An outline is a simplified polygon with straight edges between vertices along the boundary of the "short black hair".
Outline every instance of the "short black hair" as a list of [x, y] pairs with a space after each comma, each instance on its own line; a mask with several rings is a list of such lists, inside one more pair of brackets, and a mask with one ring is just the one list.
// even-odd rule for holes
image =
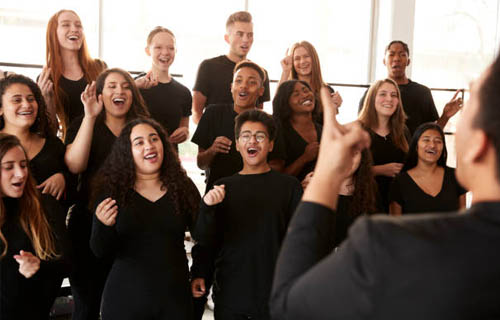
[[276, 136], [276, 131], [277, 129], [276, 124], [272, 116], [265, 112], [257, 109], [253, 109], [245, 111], [238, 115], [235, 119], [235, 138], [238, 139], [240, 134], [241, 128], [245, 122], [257, 122], [261, 123], [266, 127], [269, 138], [270, 141], [274, 141]]
[[400, 44], [404, 47], [403, 48], [409, 57], [410, 56], [410, 52], [408, 44], [400, 40], [394, 40], [390, 42], [385, 49], [385, 52], [383, 53], [388, 53], [386, 52], [390, 49], [391, 45], [396, 44]]
[[495, 150], [496, 158], [496, 173], [497, 181], [500, 181], [500, 98], [500, 71], [500, 56], [498, 53], [496, 59], [486, 72], [488, 73], [480, 85], [479, 92], [479, 109], [473, 122], [473, 126], [482, 130], [487, 134]]
[[434, 130], [440, 133], [443, 143], [443, 149], [440, 157], [437, 162], [437, 166], [445, 167], [447, 162], [447, 151], [444, 133], [441, 127], [437, 123], [433, 122], [428, 122], [420, 125], [416, 130], [413, 135], [409, 148], [405, 163], [402, 169], [403, 172], [409, 170], [413, 168], [417, 165], [418, 161], [418, 152], [417, 148], [419, 139], [424, 132], [428, 130]]
[[257, 64], [249, 60], [242, 60], [235, 65], [233, 72], [233, 77], [239, 69], [246, 67], [253, 69], [258, 73], [261, 79], [261, 84], [262, 88], [266, 79], [266, 74], [264, 70]]

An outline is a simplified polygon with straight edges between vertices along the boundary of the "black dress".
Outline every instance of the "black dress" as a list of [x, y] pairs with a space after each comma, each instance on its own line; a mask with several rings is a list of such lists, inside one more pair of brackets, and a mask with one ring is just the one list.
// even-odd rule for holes
[[[304, 152], [308, 144], [303, 138], [293, 127], [290, 123], [284, 123], [281, 130], [285, 147], [286, 158], [285, 159], [285, 167], [289, 166], [301, 156]], [[316, 159], [305, 164], [300, 172], [296, 176], [299, 181], [303, 180], [307, 174], [314, 170], [316, 162]], [[318, 141], [319, 143], [321, 136], [322, 131], [322, 127], [319, 123], [314, 123], [317, 135]]]
[[106, 226], [99, 221], [95, 215], [90, 243], [93, 252], [99, 257], [111, 256], [115, 258], [105, 286], [103, 296], [102, 319], [192, 319], [192, 302], [189, 278], [188, 264], [184, 247], [184, 236], [186, 229], [190, 227], [195, 213], [189, 212], [175, 213], [174, 204], [167, 193], [155, 202], [150, 201], [133, 190], [126, 204], [120, 205], [115, 225], [111, 227]]
[[42, 148], [38, 154], [29, 161], [31, 172], [37, 184], [40, 184], [53, 175], [57, 173], [62, 173], [66, 179], [67, 169], [65, 163], [64, 164], [65, 147], [61, 140], [54, 136], [47, 136]]
[[[55, 260], [47, 261], [41, 261], [40, 268], [31, 278], [27, 279], [19, 272], [19, 265], [13, 257], [22, 250], [35, 254], [31, 241], [20, 225], [19, 218], [19, 199], [2, 197], [5, 208], [5, 221], [1, 228], [2, 232], [6, 239], [8, 244], [6, 255], [0, 259], [0, 319], [4, 320], [11, 319], [48, 319], [50, 309], [53, 302], [53, 297], [47, 297], [47, 284], [67, 273], [69, 269], [68, 252], [68, 241], [66, 237], [65, 227], [58, 218], [62, 214], [60, 205], [52, 196], [42, 195], [41, 200], [47, 219], [55, 235], [56, 249], [61, 257]], [[0, 250], [4, 248], [2, 243]]]
[[398, 203], [402, 208], [402, 213], [413, 213], [442, 212], [457, 211], [459, 208], [459, 197], [467, 192], [464, 188], [460, 186], [455, 177], [455, 168], [445, 167], [442, 185], [440, 192], [434, 197], [424, 192], [409, 175], [407, 171], [403, 172], [395, 178], [391, 187], [390, 200]]
[[[392, 141], [392, 138], [390, 134], [384, 137], [380, 136], [371, 129], [366, 129], [370, 134], [372, 140], [371, 141], [370, 149], [374, 166], [387, 164], [390, 163], [404, 163], [406, 155], [404, 151], [396, 147]], [[378, 186], [377, 207], [378, 211], [388, 213], [389, 205], [389, 194], [390, 188], [393, 178], [387, 176], [379, 175], [374, 177]]]

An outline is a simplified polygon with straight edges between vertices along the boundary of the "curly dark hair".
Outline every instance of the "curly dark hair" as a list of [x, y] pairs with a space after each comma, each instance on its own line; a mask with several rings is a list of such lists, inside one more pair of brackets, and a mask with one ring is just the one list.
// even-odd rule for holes
[[[272, 102], [273, 106], [273, 117], [282, 125], [288, 124], [290, 120], [292, 113], [289, 103], [290, 96], [291, 96], [297, 83], [301, 83], [314, 93], [311, 88], [311, 86], [306, 82], [301, 80], [291, 79], [293, 80], [288, 80], [280, 84], [274, 97]], [[319, 99], [315, 96], [315, 104], [314, 109], [312, 113], [317, 114], [319, 107], [318, 103]]]
[[[109, 155], [96, 176], [97, 177], [93, 184], [100, 187], [92, 189], [99, 191], [104, 191], [109, 192], [109, 195], [119, 203], [123, 204], [127, 204], [136, 181], [136, 171], [132, 153], [130, 137], [133, 128], [140, 124], [146, 124], [151, 126], [158, 134], [163, 145], [163, 161], [160, 170], [160, 178], [163, 187], [167, 189], [168, 195], [174, 204], [176, 214], [187, 212], [191, 213], [194, 220], [198, 211], [200, 200], [200, 195], [195, 185], [187, 175], [181, 164], [177, 153], [167, 138], [168, 137], [161, 125], [149, 118], [137, 118], [127, 123], [122, 130], [120, 135], [115, 142]], [[96, 200], [95, 193], [93, 199]]]
[[[32, 79], [20, 74], [12, 74], [0, 80], [0, 108], [3, 108], [2, 98], [8, 88], [14, 84], [24, 84], [30, 89], [34, 96], [38, 106], [37, 116], [34, 123], [30, 128], [30, 132], [38, 134], [44, 139], [50, 135], [55, 135], [56, 129], [52, 127], [48, 119], [49, 119], [47, 110], [47, 106], [39, 87]], [[5, 124], [3, 116], [0, 116], [0, 131], [4, 128]]]
[[372, 159], [371, 154], [367, 148], [361, 152], [361, 158], [359, 166], [353, 175], [353, 179], [355, 187], [354, 191], [352, 204], [349, 209], [349, 215], [356, 216], [362, 214], [372, 214], [376, 212], [376, 203], [377, 185], [372, 170]]

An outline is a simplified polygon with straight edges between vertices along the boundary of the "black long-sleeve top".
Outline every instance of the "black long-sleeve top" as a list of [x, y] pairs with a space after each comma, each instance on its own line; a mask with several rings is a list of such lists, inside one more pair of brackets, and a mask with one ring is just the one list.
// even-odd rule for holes
[[201, 200], [200, 212], [193, 236], [197, 242], [196, 247], [201, 254], [197, 257], [193, 255], [192, 278], [205, 278], [215, 260], [215, 278], [214, 293], [216, 309], [220, 307], [253, 317], [269, 314], [268, 304], [275, 263], [290, 219], [302, 194], [301, 186], [296, 178], [272, 170], [261, 174], [244, 175], [238, 174], [218, 180], [215, 185], [224, 184], [226, 194], [222, 203], [209, 207]]
[[[19, 199], [2, 197], [5, 208], [5, 221], [1, 228], [1, 230], [7, 241], [8, 246], [6, 255], [0, 259], [0, 319], [48, 319], [52, 300], [45, 296], [47, 283], [69, 273], [70, 265], [68, 258], [69, 244], [66, 234], [65, 227], [60, 218], [62, 209], [57, 201], [49, 195], [42, 195], [41, 200], [44, 211], [55, 238], [56, 249], [61, 257], [47, 261], [41, 261], [39, 270], [31, 277], [27, 279], [19, 272], [19, 264], [12, 256], [19, 254], [21, 250], [35, 254], [31, 240], [21, 227], [19, 220]], [[0, 251], [5, 247], [0, 244]]]
[[[184, 244], [185, 231], [192, 226], [194, 212], [175, 212], [173, 201], [167, 193], [155, 202], [150, 201], [135, 191], [132, 191], [127, 202], [118, 204], [118, 212], [115, 225], [110, 227], [101, 223], [94, 213], [90, 246], [95, 255], [100, 258], [113, 257], [113, 264], [104, 289], [102, 313], [104, 319], [191, 319], [192, 311], [188, 264]], [[102, 195], [96, 203], [96, 207], [106, 196]]]
[[434, 214], [400, 217], [375, 216], [359, 218], [350, 230], [349, 237], [334, 254], [328, 254], [330, 224], [334, 216], [333, 211], [321, 205], [309, 202], [301, 202], [292, 220], [277, 263], [271, 301], [272, 319], [495, 319], [500, 317], [500, 256], [497, 251], [500, 240], [500, 202], [474, 204], [465, 214]]

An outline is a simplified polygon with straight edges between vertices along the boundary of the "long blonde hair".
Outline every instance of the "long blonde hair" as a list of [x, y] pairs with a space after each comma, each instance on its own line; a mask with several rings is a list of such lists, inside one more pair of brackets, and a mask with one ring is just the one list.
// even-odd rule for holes
[[397, 83], [391, 79], [387, 78], [382, 80], [377, 81], [371, 85], [368, 91], [361, 111], [358, 118], [362, 122], [365, 127], [372, 129], [376, 128], [378, 125], [378, 118], [375, 104], [376, 96], [381, 86], [385, 83], [392, 84], [396, 89], [398, 97], [398, 104], [396, 110], [390, 118], [389, 125], [390, 135], [395, 146], [405, 152], [408, 152], [408, 144], [405, 133], [406, 124], [405, 124], [407, 117], [402, 106], [401, 95]]
[[[59, 86], [60, 79], [63, 73], [63, 62], [60, 44], [57, 35], [58, 19], [61, 14], [65, 12], [70, 12], [78, 16], [73, 10], [60, 10], [51, 17], [47, 25], [46, 38], [46, 64], [51, 70], [50, 77], [53, 83], [54, 91], [54, 98], [56, 106], [56, 113], [61, 123], [63, 131], [63, 136], [65, 135], [69, 120], [65, 112], [63, 104], [63, 99], [68, 95]], [[95, 81], [97, 77], [106, 67], [105, 63], [100, 60], [91, 58], [86, 41], [83, 35], [82, 45], [78, 53], [78, 60], [84, 74], [84, 76], [88, 83]]]
[[[36, 256], [42, 260], [47, 260], [59, 257], [56, 251], [55, 238], [41, 204], [38, 191], [35, 186], [35, 182], [28, 167], [28, 174], [23, 193], [19, 200], [19, 221], [22, 228], [29, 238], [35, 251]], [[17, 137], [8, 134], [0, 133], [0, 161], [4, 157], [7, 152], [13, 148], [20, 147], [23, 151], [27, 159], [26, 153]], [[0, 197], [0, 244], [4, 246], [0, 256], [1, 259], [6, 255], [8, 248], [8, 242], [1, 230], [6, 220], [7, 215], [3, 200]]]

